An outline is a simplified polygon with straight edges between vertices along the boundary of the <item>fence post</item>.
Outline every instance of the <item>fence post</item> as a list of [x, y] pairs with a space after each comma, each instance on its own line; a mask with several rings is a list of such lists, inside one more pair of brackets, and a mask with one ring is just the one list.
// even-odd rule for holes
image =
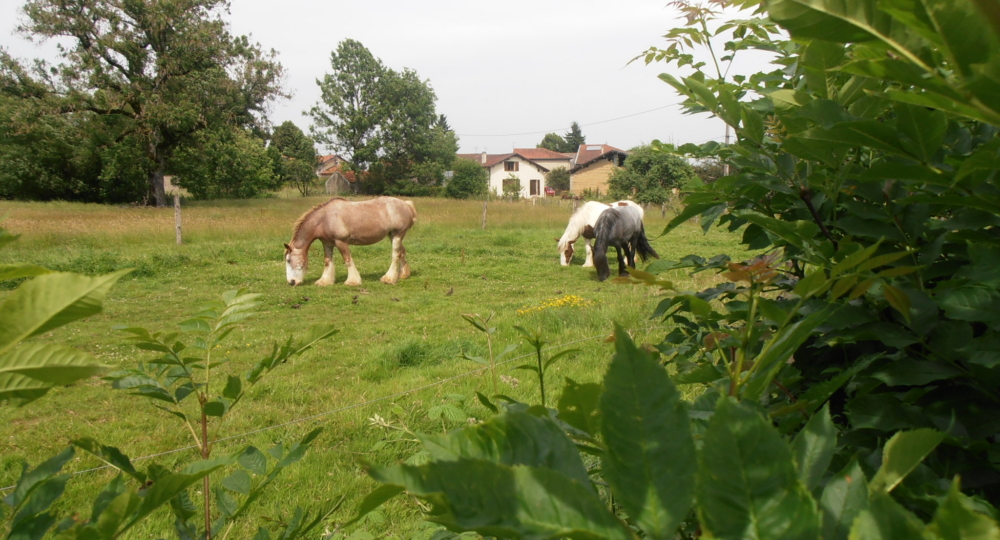
[[484, 199], [481, 227], [484, 231], [486, 227], [487, 213], [487, 209], [488, 199]]
[[180, 205], [180, 195], [176, 190], [173, 194], [175, 225], [175, 230], [176, 242], [178, 245], [182, 244], [182, 227]]

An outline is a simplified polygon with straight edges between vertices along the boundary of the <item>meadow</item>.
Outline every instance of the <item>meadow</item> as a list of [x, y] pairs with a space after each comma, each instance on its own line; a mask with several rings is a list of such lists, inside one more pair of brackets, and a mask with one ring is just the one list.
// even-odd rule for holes
[[[226, 290], [241, 289], [261, 294], [257, 315], [245, 321], [218, 353], [232, 360], [220, 369], [240, 375], [277, 342], [320, 322], [334, 324], [340, 333], [280, 368], [258, 385], [212, 436], [216, 453], [233, 452], [249, 444], [262, 448], [278, 442], [293, 443], [318, 426], [324, 430], [305, 459], [281, 476], [230, 537], [249, 538], [263, 521], [291, 513], [296, 505], [312, 509], [346, 496], [331, 524], [345, 521], [375, 484], [364, 474], [364, 462], [388, 463], [412, 457], [418, 446], [394, 428], [440, 432], [489, 415], [473, 392], [493, 393], [489, 373], [460, 354], [485, 355], [486, 339], [462, 319], [461, 314], [493, 315], [497, 348], [520, 341], [513, 325], [541, 330], [555, 353], [568, 346], [582, 351], [550, 368], [546, 384], [554, 405], [566, 376], [582, 383], [600, 380], [612, 350], [605, 340], [617, 321], [640, 343], [657, 343], [664, 333], [664, 322], [648, 319], [663, 293], [646, 287], [596, 281], [595, 271], [581, 267], [582, 249], [571, 267], [559, 267], [553, 239], [560, 236], [570, 215], [571, 205], [489, 202], [486, 230], [480, 227], [483, 202], [417, 198], [418, 222], [404, 240], [413, 275], [395, 287], [378, 282], [391, 257], [388, 243], [352, 249], [364, 283], [358, 289], [342, 285], [347, 272], [337, 253], [337, 285], [314, 287], [322, 268], [322, 246], [314, 243], [305, 287], [289, 287], [284, 280], [283, 247], [295, 218], [325, 197], [186, 203], [183, 209], [184, 245], [174, 243], [173, 210], [64, 203], [1, 203], [2, 226], [22, 238], [0, 252], [0, 262], [33, 263], [57, 270], [99, 274], [125, 268], [135, 269], [110, 290], [103, 313], [34, 339], [80, 347], [111, 366], [133, 367], [152, 355], [129, 344], [116, 326], [140, 326], [155, 331], [170, 330]], [[24, 408], [0, 407], [0, 489], [14, 484], [25, 459], [33, 465], [63, 449], [71, 438], [92, 437], [135, 458], [162, 454], [136, 463], [142, 468], [153, 462], [175, 469], [197, 458], [191, 438], [180, 425], [145, 401], [97, 379], [56, 390]], [[647, 230], [661, 258], [727, 253], [739, 259], [738, 237], [714, 229], [706, 235], [693, 223], [658, 238], [668, 219], [658, 208], [647, 211]], [[344, 533], [355, 538], [415, 538], [431, 534], [414, 503], [401, 497]], [[531, 349], [523, 343], [501, 367], [498, 392], [526, 402], [538, 403], [538, 385], [532, 373], [515, 369]], [[86, 502], [113, 474], [107, 469], [80, 474], [71, 481], [61, 511], [87, 513]], [[172, 537], [169, 513], [163, 508], [130, 537], [134, 538]], [[714, 277], [703, 273], [693, 277], [679, 272], [672, 276], [680, 289], [697, 290]], [[82, 471], [100, 464], [79, 454], [68, 469]]]

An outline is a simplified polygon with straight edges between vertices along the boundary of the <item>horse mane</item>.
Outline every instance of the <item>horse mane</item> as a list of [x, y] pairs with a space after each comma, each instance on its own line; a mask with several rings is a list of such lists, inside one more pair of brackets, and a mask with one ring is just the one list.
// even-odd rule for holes
[[587, 210], [587, 206], [593, 202], [602, 205], [606, 209], [611, 207], [595, 201], [588, 201], [573, 213], [563, 234], [558, 243], [558, 249], [560, 253], [565, 251], [566, 245], [570, 240], [571, 233], [575, 233], [574, 241], [578, 237], [586, 226]]
[[292, 238], [294, 239], [297, 235], [302, 225], [308, 217], [321, 208], [335, 201], [346, 201], [346, 199], [339, 197], [334, 197], [329, 200], [316, 205], [304, 213], [294, 222], [293, 227]]

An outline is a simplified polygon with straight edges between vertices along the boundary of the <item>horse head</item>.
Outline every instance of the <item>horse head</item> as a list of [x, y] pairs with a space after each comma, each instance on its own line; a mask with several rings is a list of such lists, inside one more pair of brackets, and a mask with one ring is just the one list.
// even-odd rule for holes
[[569, 266], [573, 257], [575, 240], [571, 241], [563, 241], [557, 238], [556, 240], [558, 244], [559, 258], [561, 266]]
[[308, 246], [305, 248], [295, 248], [288, 244], [284, 244], [285, 250], [286, 274], [286, 278], [289, 285], [294, 286], [302, 284], [306, 273], [308, 262]]

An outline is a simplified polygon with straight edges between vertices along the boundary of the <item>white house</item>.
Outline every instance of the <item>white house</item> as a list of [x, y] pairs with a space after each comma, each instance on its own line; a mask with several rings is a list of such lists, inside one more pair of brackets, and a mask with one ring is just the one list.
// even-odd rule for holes
[[540, 148], [514, 149], [513, 153], [501, 154], [458, 154], [457, 157], [478, 162], [489, 172], [489, 191], [502, 196], [504, 183], [514, 176], [520, 181], [521, 187], [520, 193], [522, 197], [533, 197], [544, 196], [545, 180], [545, 174], [557, 167], [571, 168], [572, 158], [564, 154]]

